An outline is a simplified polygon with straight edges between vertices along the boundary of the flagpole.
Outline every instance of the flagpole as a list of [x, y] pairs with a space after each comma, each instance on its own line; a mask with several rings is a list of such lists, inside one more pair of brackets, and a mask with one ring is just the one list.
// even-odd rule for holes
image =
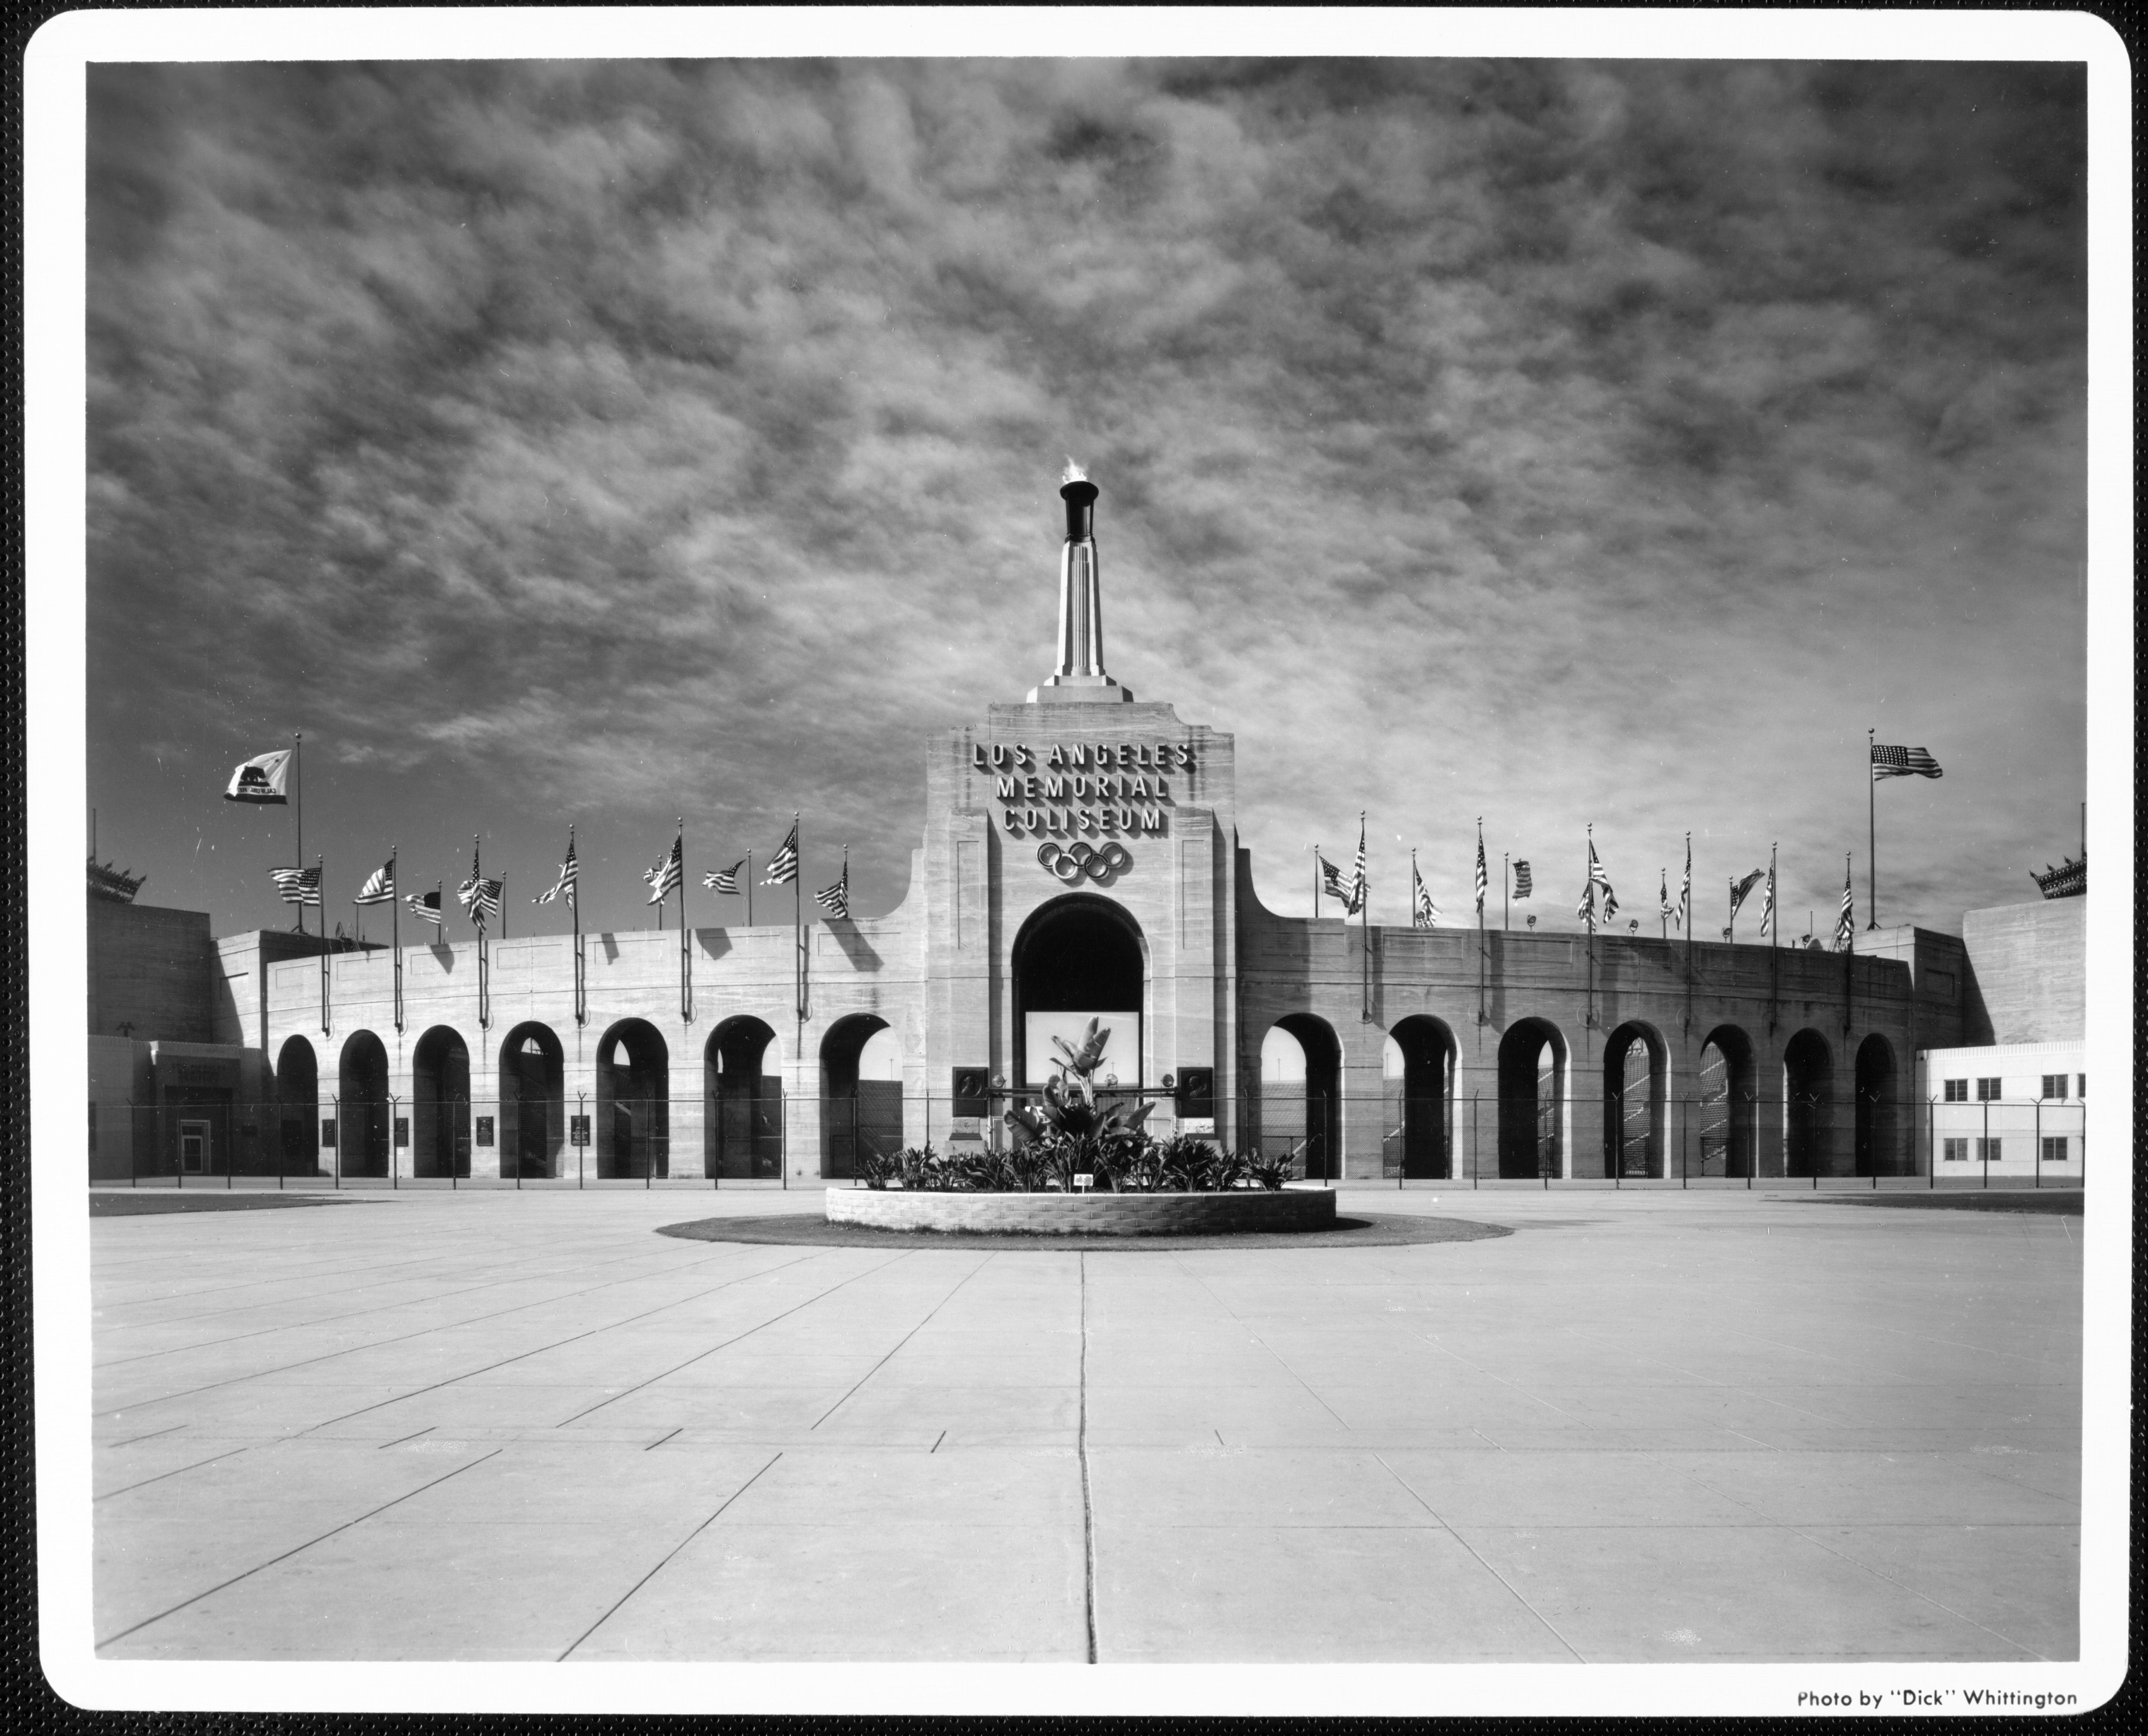
[[399, 1034], [404, 1029], [404, 1016], [403, 1001], [403, 970], [399, 944], [399, 845], [391, 845], [390, 873], [391, 953], [393, 962], [392, 982], [394, 1021]]
[[1510, 852], [1503, 852], [1503, 932], [1509, 931], [1511, 925], [1511, 891]]
[[1729, 943], [1734, 945], [1734, 926], [1736, 904], [1736, 881], [1734, 877], [1731, 877], [1727, 883], [1729, 890], [1727, 898], [1728, 913], [1728, 926], [1726, 934]]
[[1869, 848], [1868, 860], [1868, 930], [1877, 930], [1876, 881], [1876, 782], [1872, 775], [1873, 746], [1876, 740], [1876, 730], [1869, 727], [1867, 764]]
[[[577, 1026], [585, 1023], [583, 948], [579, 923], [578, 865], [577, 861], [577, 884], [569, 888], [569, 896], [573, 927], [574, 1005]], [[569, 860], [575, 860], [575, 827], [570, 822]]]
[[795, 1059], [802, 1049], [802, 1026], [806, 1016], [805, 951], [802, 938], [802, 825], [799, 811], [794, 810], [793, 835], [796, 841], [794, 855], [794, 975], [797, 1021], [797, 1048], [793, 1051]]
[[1584, 1027], [1593, 1027], [1593, 939], [1595, 911], [1593, 839], [1593, 822], [1586, 827], [1588, 840], [1587, 861], [1585, 865], [1585, 886], [1584, 917], [1587, 931], [1587, 975]]
[[[320, 954], [321, 966], [321, 1027], [324, 1036], [329, 1033], [330, 966], [325, 923], [324, 881], [324, 859], [317, 854], [316, 887], [323, 899], [324, 919], [322, 934], [324, 944]], [[302, 922], [304, 906], [302, 901], [299, 906]]]
[[690, 941], [685, 908], [686, 885], [683, 851], [683, 816], [678, 816], [678, 848], [680, 855], [680, 875], [678, 888], [680, 916], [681, 1007], [683, 1021], [690, 1021], [692, 1016]]
[[1321, 870], [1318, 844], [1315, 843], [1307, 846], [1312, 855], [1312, 886], [1313, 891], [1312, 910], [1313, 920], [1317, 921], [1321, 913]]
[[501, 894], [499, 901], [502, 927], [501, 939], [508, 938], [508, 902], [505, 893], [505, 883], [506, 876], [504, 873], [500, 879]]
[[[303, 867], [302, 731], [294, 730], [294, 765], [293, 773], [294, 826], [294, 860]], [[304, 934], [304, 906], [302, 902], [298, 908], [298, 932]]]
[[745, 891], [748, 921], [746, 926], [750, 928], [753, 926], [752, 908], [752, 852], [749, 850], [745, 860]]
[[1779, 936], [1781, 923], [1776, 865], [1778, 844], [1772, 840], [1768, 888], [1768, 923], [1770, 943], [1770, 991], [1769, 1028], [1771, 1034], [1778, 1024]]

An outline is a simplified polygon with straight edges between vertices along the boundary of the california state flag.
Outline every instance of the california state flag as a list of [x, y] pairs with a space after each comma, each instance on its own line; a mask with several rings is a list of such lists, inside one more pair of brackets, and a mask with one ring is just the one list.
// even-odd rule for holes
[[236, 767], [224, 795], [226, 800], [255, 804], [285, 804], [288, 800], [285, 790], [286, 775], [293, 750], [283, 749], [257, 755]]

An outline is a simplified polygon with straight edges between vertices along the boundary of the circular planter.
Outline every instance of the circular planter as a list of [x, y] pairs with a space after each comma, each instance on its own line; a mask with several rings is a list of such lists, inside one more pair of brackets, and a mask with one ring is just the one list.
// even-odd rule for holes
[[1336, 1223], [1335, 1196], [1331, 1191], [1238, 1191], [1200, 1193], [980, 1193], [828, 1189], [825, 1212], [829, 1222], [898, 1231], [1128, 1237], [1294, 1232], [1332, 1230]]

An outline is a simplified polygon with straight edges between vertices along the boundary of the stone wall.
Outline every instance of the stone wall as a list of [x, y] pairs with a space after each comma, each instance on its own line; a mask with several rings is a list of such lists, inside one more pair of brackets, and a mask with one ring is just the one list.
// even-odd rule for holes
[[2078, 1041], [2085, 1035], [2085, 957], [2089, 899], [2085, 896], [1967, 911], [1963, 917], [1963, 938], [1989, 1023], [1981, 1041], [2005, 1044]]

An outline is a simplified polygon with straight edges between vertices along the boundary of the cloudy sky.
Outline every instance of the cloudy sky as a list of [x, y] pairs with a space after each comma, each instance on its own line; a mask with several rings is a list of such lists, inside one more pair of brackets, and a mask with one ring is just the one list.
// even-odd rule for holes
[[1267, 904], [1307, 911], [1308, 841], [1345, 861], [1368, 809], [1378, 921], [1406, 921], [1411, 846], [1449, 921], [1465, 920], [1473, 835], [1534, 864], [1545, 922], [1571, 928], [1588, 824], [1629, 913], [1649, 912], [1690, 830], [1704, 935], [1719, 926], [1724, 882], [1781, 847], [1786, 927], [1828, 926], [1849, 851], [1865, 921], [1865, 735], [1930, 749], [1946, 775], [1880, 786], [1880, 914], [1955, 930], [1962, 909], [2035, 897], [2026, 871], [2075, 848], [2085, 777], [2085, 91], [2070, 67], [1411, 61], [834, 62], [92, 67], [89, 79], [88, 793], [103, 855], [150, 876], [143, 901], [208, 910], [219, 931], [284, 922], [263, 870], [289, 858], [289, 816], [218, 799], [233, 763], [305, 730], [305, 854], [326, 853], [332, 906], [397, 842], [406, 887], [464, 873], [473, 832], [516, 906], [511, 932], [565, 924], [529, 906], [576, 822], [592, 926], [647, 922], [638, 878], [685, 816], [695, 922], [739, 919], [697, 881], [806, 815], [808, 882], [829, 880], [847, 842], [859, 915], [897, 902], [923, 820], [922, 740], [1034, 685], [1052, 661], [1060, 465], [1071, 454], [1097, 481], [1109, 668], [1138, 694], [1237, 735], [1240, 830]]

